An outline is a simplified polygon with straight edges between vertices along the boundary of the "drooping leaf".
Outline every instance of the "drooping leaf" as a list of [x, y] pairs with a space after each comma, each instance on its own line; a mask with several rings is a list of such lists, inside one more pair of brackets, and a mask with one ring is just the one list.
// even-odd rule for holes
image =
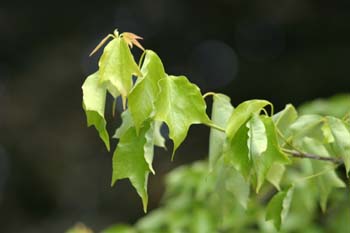
[[145, 134], [146, 142], [144, 146], [144, 156], [147, 163], [149, 167], [149, 169], [154, 175], [155, 173], [155, 172], [152, 165], [153, 161], [154, 151], [154, 123], [153, 121], [147, 124], [150, 124], [150, 127]]
[[305, 136], [309, 136], [316, 137], [320, 134], [322, 135], [322, 131], [320, 129], [323, 119], [323, 117], [319, 115], [301, 115], [290, 127], [295, 144], [300, 144], [300, 143]]
[[255, 113], [258, 114], [262, 109], [263, 108], [268, 105], [272, 105], [271, 103], [265, 100], [250, 100], [242, 103], [236, 107], [229, 119], [227, 124], [226, 133], [229, 138], [232, 139], [243, 124], [245, 124], [250, 117]]
[[350, 170], [350, 133], [345, 125], [340, 119], [333, 117], [328, 117], [326, 118], [329, 124], [334, 140], [335, 149], [338, 154], [338, 156], [340, 156], [343, 158], [346, 170], [347, 176]]
[[274, 163], [269, 170], [266, 176], [266, 179], [273, 185], [274, 185], [277, 190], [280, 191], [280, 183], [282, 179], [283, 175], [285, 171], [285, 166], [280, 163]]
[[249, 121], [248, 121], [246, 125], [248, 129], [248, 139], [247, 144], [249, 152], [248, 155], [249, 159], [254, 159], [257, 157], [261, 156], [262, 153], [266, 151], [267, 147], [267, 139], [265, 127], [263, 122], [260, 117], [256, 114], [255, 113]]
[[230, 169], [226, 169], [226, 174], [227, 176], [221, 179], [225, 179], [226, 189], [234, 195], [240, 205], [246, 210], [249, 199], [250, 189], [250, 185], [238, 171], [234, 168], [228, 168]]
[[275, 227], [279, 230], [281, 229], [281, 225], [283, 224], [286, 217], [289, 211], [290, 206], [292, 199], [293, 190], [293, 186], [291, 186], [286, 189], [275, 194], [273, 198], [270, 201], [267, 207], [265, 220], [272, 220]]
[[82, 87], [83, 93], [83, 107], [85, 111], [87, 119], [88, 126], [94, 125], [99, 134], [100, 138], [102, 139], [105, 144], [108, 151], [110, 150], [110, 146], [109, 137], [108, 133], [106, 129], [106, 121], [104, 117], [105, 106], [106, 92], [106, 88], [99, 83], [99, 73], [97, 72], [87, 77]]
[[[334, 188], [343, 188], [347, 185], [338, 177], [335, 171], [335, 166], [326, 161], [320, 161], [314, 160], [311, 161], [314, 173], [317, 174], [316, 181], [317, 181], [318, 191], [320, 198], [320, 204], [324, 213], [326, 209], [328, 197], [331, 192]], [[308, 137], [304, 139], [303, 149], [304, 148], [306, 152], [319, 155], [321, 156], [330, 157], [329, 153], [323, 144], [316, 140]]]
[[134, 126], [134, 123], [129, 110], [126, 110], [121, 114], [122, 122], [121, 126], [118, 128], [117, 129], [113, 137], [114, 138], [118, 139], [129, 129]]
[[[232, 115], [233, 108], [230, 102], [230, 98], [228, 96], [221, 94], [215, 94], [213, 97], [213, 102], [211, 118], [213, 123], [223, 128], [225, 128], [229, 117]], [[211, 172], [216, 162], [223, 152], [223, 147], [226, 136], [224, 132], [218, 131], [217, 129], [211, 128], [210, 132], [209, 143], [209, 168]]]
[[123, 103], [125, 106], [126, 98], [130, 92], [133, 84], [132, 79], [132, 75], [142, 76], [142, 75], [133, 57], [125, 39], [118, 37], [111, 40], [105, 48], [103, 53], [99, 61], [99, 74], [101, 83], [107, 83], [107, 85], [111, 85], [116, 88], [121, 95], [123, 99]]
[[283, 164], [287, 164], [290, 162], [287, 156], [282, 152], [277, 139], [277, 135], [275, 126], [271, 118], [265, 116], [261, 116], [263, 122], [266, 129], [266, 135], [268, 142], [267, 149], [260, 156], [256, 156], [252, 157], [253, 161], [253, 166], [256, 174], [257, 182], [256, 191], [258, 192], [263, 184], [266, 177], [273, 164], [278, 163]]
[[338, 94], [336, 95], [326, 99], [322, 99], [320, 98], [303, 104], [299, 107], [298, 108], [299, 113], [304, 115], [305, 114], [317, 114], [325, 116], [327, 115], [334, 116], [340, 118], [342, 117], [350, 111], [350, 95], [348, 94]]
[[187, 78], [183, 76], [169, 76], [162, 79], [158, 82], [160, 89], [160, 93], [155, 102], [155, 119], [166, 123], [169, 129], [169, 136], [173, 141], [174, 145], [173, 152], [173, 157], [176, 150], [186, 137], [190, 125], [199, 123], [210, 124], [211, 122], [206, 113], [206, 105], [198, 87], [195, 85], [189, 82]]
[[113, 155], [113, 165], [112, 186], [117, 180], [121, 179], [128, 178], [136, 190], [138, 194], [141, 198], [143, 203], [144, 210], [146, 213], [148, 200], [147, 187], [148, 176], [150, 171], [149, 166], [145, 157], [145, 146], [148, 147], [147, 144], [148, 131], [154, 130], [149, 125], [145, 125], [140, 131], [138, 136], [134, 127], [129, 128], [127, 131], [120, 136], [120, 139], [116, 149]]
[[249, 152], [247, 144], [248, 138], [248, 129], [245, 124], [242, 124], [241, 126], [236, 132], [232, 140], [228, 138], [225, 140], [224, 149], [224, 157], [226, 161], [233, 165], [234, 168], [241, 173], [244, 178], [247, 179], [249, 178], [252, 165], [252, 160], [250, 160], [248, 154]]
[[150, 50], [147, 49], [144, 62], [141, 70], [143, 77], [138, 79], [137, 83], [132, 90], [130, 94], [128, 102], [129, 108], [135, 124], [136, 129], [138, 130], [142, 127], [142, 123], [151, 116], [154, 108], [154, 103], [157, 97], [163, 98], [159, 95], [159, 91], [158, 81], [166, 76], [162, 63], [160, 59], [157, 54]]
[[[297, 119], [298, 115], [298, 114], [295, 108], [290, 104], [288, 104], [283, 110], [274, 115], [273, 116], [273, 120], [276, 126], [276, 128], [284, 137], [284, 139], [288, 139], [288, 138], [290, 135], [290, 130], [289, 128], [292, 123]], [[281, 138], [280, 143], [283, 143], [283, 139], [282, 140]]]

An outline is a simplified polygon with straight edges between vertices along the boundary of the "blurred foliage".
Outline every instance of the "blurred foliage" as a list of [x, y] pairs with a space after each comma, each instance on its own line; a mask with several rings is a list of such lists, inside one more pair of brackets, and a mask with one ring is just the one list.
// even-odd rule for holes
[[[100, 233], [210, 233], [217, 232], [224, 233], [239, 232], [256, 233], [260, 232], [265, 233], [281, 232], [286, 233], [322, 233], [333, 232], [338, 233], [349, 232], [348, 223], [350, 216], [350, 194], [349, 186], [345, 189], [335, 189], [331, 192], [326, 190], [326, 194], [322, 194], [323, 190], [320, 182], [331, 184], [335, 182], [341, 184], [337, 187], [343, 187], [343, 181], [332, 173], [336, 166], [324, 161], [296, 160], [296, 165], [291, 169], [286, 169], [280, 185], [286, 191], [278, 192], [279, 186], [264, 185], [259, 193], [250, 192], [251, 187], [244, 180], [240, 173], [223, 161], [222, 156], [215, 164], [213, 169], [208, 169], [212, 166], [205, 160], [182, 166], [170, 172], [166, 177], [166, 189], [161, 206], [137, 221], [133, 226], [117, 224], [108, 228]], [[348, 95], [342, 95], [343, 99], [339, 96], [322, 100], [322, 106], [327, 106], [323, 109], [318, 106], [318, 113], [327, 113], [344, 115], [348, 109]], [[275, 211], [276, 208], [284, 208], [287, 195], [294, 195], [290, 207], [290, 212], [279, 232], [274, 227], [272, 222], [265, 219], [276, 219], [277, 216], [269, 216], [269, 212], [273, 215], [282, 211]], [[314, 112], [316, 101], [302, 106], [301, 111], [308, 114]], [[328, 208], [326, 212], [321, 200], [324, 195], [328, 197]], [[309, 140], [307, 148], [315, 148], [318, 144]], [[291, 107], [287, 106], [287, 112], [292, 112]], [[280, 116], [286, 112], [280, 112], [275, 115]], [[294, 183], [294, 187], [288, 187], [289, 183]], [[283, 214], [277, 218], [285, 218]], [[335, 170], [341, 175], [340, 169]]]

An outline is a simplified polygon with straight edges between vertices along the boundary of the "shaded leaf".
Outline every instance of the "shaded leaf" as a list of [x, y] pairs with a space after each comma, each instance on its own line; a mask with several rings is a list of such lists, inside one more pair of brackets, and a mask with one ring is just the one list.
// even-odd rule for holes
[[86, 114], [88, 126], [94, 125], [99, 134], [100, 138], [102, 139], [105, 144], [108, 151], [110, 150], [110, 146], [109, 137], [108, 133], [106, 129], [106, 121], [104, 117], [105, 106], [106, 92], [106, 88], [99, 83], [99, 76], [98, 72], [97, 72], [87, 77], [82, 87], [83, 93], [83, 108]]
[[120, 224], [113, 226], [109, 227], [101, 232], [102, 233], [136, 233], [136, 231], [130, 226], [122, 224]]
[[[281, 134], [287, 139], [290, 134], [290, 130], [289, 128], [292, 123], [298, 118], [298, 114], [296, 110], [293, 105], [289, 104], [283, 109], [283, 110], [273, 116], [273, 120], [276, 126], [276, 130], [277, 128]], [[282, 140], [279, 142], [281, 143], [284, 141]]]
[[[211, 118], [213, 123], [225, 129], [228, 120], [232, 113], [233, 108], [230, 102], [230, 98], [228, 96], [221, 94], [215, 94], [213, 97], [213, 102]], [[223, 147], [226, 135], [225, 133], [213, 128], [210, 129], [209, 146], [209, 169], [212, 170], [216, 162], [223, 152]]]
[[334, 138], [334, 143], [337, 154], [343, 158], [346, 170], [347, 176], [350, 170], [350, 133], [343, 122], [339, 119], [334, 117], [328, 117], [326, 118], [329, 124], [332, 134]]
[[165, 142], [165, 138], [162, 136], [161, 131], [162, 125], [163, 123], [159, 121], [154, 121], [154, 145], [158, 146], [159, 147], [165, 148], [166, 150]]
[[257, 182], [256, 191], [258, 192], [263, 184], [266, 177], [270, 169], [273, 165], [275, 163], [287, 164], [290, 162], [287, 156], [282, 152], [277, 139], [277, 135], [275, 126], [271, 118], [265, 116], [261, 116], [261, 117], [266, 129], [266, 136], [268, 140], [267, 150], [260, 156], [253, 157], [253, 166], [257, 177]]
[[195, 85], [189, 82], [187, 78], [183, 76], [169, 76], [159, 81], [160, 93], [160, 98], [157, 98], [155, 104], [155, 119], [166, 123], [169, 129], [169, 137], [173, 140], [174, 146], [172, 155], [174, 156], [176, 150], [186, 137], [190, 125], [199, 123], [210, 124], [211, 122], [206, 113], [206, 105], [198, 87]]
[[92, 233], [94, 232], [83, 224], [79, 223], [77, 224], [73, 227], [66, 231], [66, 233]]
[[113, 137], [114, 138], [118, 139], [119, 138], [129, 129], [134, 126], [133, 120], [132, 118], [129, 110], [125, 110], [127, 111], [122, 112], [121, 116], [122, 120], [122, 123], [120, 127], [118, 128], [117, 129]]
[[232, 140], [227, 138], [224, 145], [224, 154], [225, 160], [232, 164], [234, 168], [240, 172], [245, 179], [249, 178], [252, 165], [252, 160], [249, 159], [248, 154], [249, 152], [247, 144], [248, 136], [248, 129], [245, 124], [242, 124], [241, 126], [236, 132]]
[[266, 176], [266, 178], [270, 183], [274, 185], [276, 189], [280, 191], [280, 183], [284, 174], [285, 170], [285, 166], [280, 163], [273, 163], [273, 164], [270, 168]]
[[132, 90], [129, 96], [128, 105], [135, 124], [136, 129], [138, 130], [142, 127], [142, 123], [150, 117], [153, 111], [154, 107], [154, 102], [159, 94], [159, 88], [158, 83], [160, 79], [166, 77], [162, 62], [161, 61], [157, 54], [150, 50], [147, 49], [144, 62], [141, 70], [143, 77], [138, 79], [136, 84]]
[[283, 224], [286, 217], [289, 211], [290, 206], [292, 198], [293, 190], [293, 186], [289, 186], [286, 190], [281, 191], [274, 195], [272, 199], [270, 201], [267, 207], [266, 214], [266, 220], [272, 220], [274, 224], [275, 227], [279, 230], [281, 229], [281, 225]]
[[[318, 188], [318, 192], [320, 197], [320, 204], [323, 211], [325, 212], [327, 205], [328, 196], [334, 188], [343, 188], [347, 185], [338, 177], [336, 173], [334, 164], [328, 163], [330, 162], [313, 160], [311, 161], [314, 173], [318, 174], [316, 178]], [[323, 156], [328, 157], [330, 156], [327, 150], [323, 144], [316, 140], [311, 138], [305, 138], [303, 146], [306, 152]]]
[[151, 125], [147, 125], [141, 129], [139, 135], [136, 134], [136, 129], [133, 127], [129, 128], [125, 133], [120, 136], [120, 139], [116, 149], [113, 155], [113, 165], [112, 186], [117, 180], [121, 179], [128, 178], [136, 190], [138, 194], [141, 198], [143, 203], [144, 210], [146, 213], [148, 200], [147, 187], [148, 176], [150, 171], [149, 166], [145, 157], [145, 146], [148, 140], [147, 137], [148, 131], [153, 130], [150, 126]]

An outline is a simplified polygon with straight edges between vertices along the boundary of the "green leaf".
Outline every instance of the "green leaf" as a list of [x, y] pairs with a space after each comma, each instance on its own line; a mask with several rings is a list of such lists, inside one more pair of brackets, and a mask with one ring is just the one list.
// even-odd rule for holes
[[103, 85], [99, 84], [99, 73], [97, 72], [87, 77], [82, 87], [83, 93], [83, 108], [86, 114], [88, 126], [94, 125], [99, 134], [100, 138], [102, 139], [105, 144], [108, 151], [110, 150], [110, 146], [109, 137], [108, 133], [106, 129], [106, 121], [104, 117], [105, 105], [106, 93], [106, 89]]
[[276, 130], [277, 128], [281, 134], [287, 139], [290, 134], [290, 130], [289, 128], [292, 123], [297, 119], [298, 115], [298, 114], [295, 108], [290, 104], [288, 104], [283, 110], [273, 116], [273, 120], [276, 126]]
[[266, 151], [267, 147], [267, 139], [265, 127], [263, 122], [260, 117], [256, 114], [255, 113], [249, 121], [248, 121], [246, 125], [249, 130], [248, 131], [248, 139], [247, 143], [249, 151], [248, 155], [249, 159], [253, 159], [257, 157], [261, 156], [262, 153]]
[[248, 129], [245, 124], [242, 124], [241, 126], [236, 132], [232, 140], [227, 138], [225, 141], [224, 148], [224, 156], [225, 160], [232, 164], [235, 169], [240, 172], [245, 179], [249, 178], [252, 165], [252, 160], [249, 159], [248, 154], [249, 152], [247, 144], [248, 138]]
[[[331, 192], [334, 188], [342, 188], [346, 187], [345, 183], [337, 176], [335, 170], [336, 166], [326, 161], [319, 161], [313, 160], [315, 161], [311, 161], [314, 173], [317, 174], [316, 181], [317, 179], [318, 192], [320, 196], [320, 204], [323, 212], [325, 212], [327, 204], [328, 197]], [[308, 137], [304, 139], [303, 147], [307, 153], [316, 154], [321, 156], [330, 157], [329, 153], [323, 144], [316, 140]]]
[[284, 174], [285, 170], [285, 166], [280, 163], [274, 163], [269, 170], [266, 176], [266, 179], [273, 185], [274, 185], [277, 190], [280, 191], [280, 183]]
[[161, 132], [161, 128], [163, 123], [159, 121], [154, 121], [154, 145], [157, 145], [155, 146], [161, 147], [166, 149], [165, 143], [165, 139], [162, 135]]
[[216, 231], [216, 227], [212, 217], [209, 211], [204, 208], [198, 208], [200, 207], [196, 208], [195, 207], [191, 222], [191, 228], [190, 232], [195, 233], [212, 233]]
[[151, 158], [144, 153], [149, 153], [144, 149], [148, 147], [149, 137], [148, 135], [149, 131], [153, 132], [152, 128], [149, 123], [143, 127], [140, 131], [138, 136], [134, 127], [129, 128], [126, 132], [121, 135], [119, 142], [113, 156], [113, 165], [112, 186], [117, 180], [121, 179], [128, 178], [136, 190], [138, 194], [141, 198], [143, 203], [144, 210], [146, 213], [148, 200], [147, 187], [148, 176], [150, 171], [148, 162], [145, 157]]
[[289, 186], [286, 190], [278, 192], [270, 201], [267, 207], [266, 214], [266, 220], [272, 220], [275, 226], [279, 231], [283, 223], [289, 211], [290, 206], [292, 198], [293, 190], [293, 186]]
[[310, 133], [313, 129], [321, 124], [323, 120], [323, 117], [319, 115], [304, 115], [300, 117], [290, 126], [290, 127], [294, 134], [294, 137], [302, 137]]
[[[100, 82], [105, 83], [112, 86], [110, 89], [111, 91], [113, 86], [121, 95], [124, 103], [126, 98], [129, 94], [131, 90], [133, 82], [132, 79], [132, 75], [142, 76], [142, 75], [136, 63], [126, 42], [123, 38], [118, 37], [110, 41], [105, 48], [103, 53], [99, 61], [99, 68]], [[110, 93], [115, 95], [115, 90]]]
[[263, 184], [266, 177], [269, 171], [274, 163], [287, 164], [290, 162], [287, 156], [282, 152], [277, 139], [277, 135], [275, 126], [271, 118], [265, 116], [261, 116], [261, 117], [266, 129], [266, 136], [268, 140], [267, 150], [260, 156], [253, 156], [253, 165], [257, 178], [257, 183], [256, 192], [258, 192]]
[[[211, 118], [213, 123], [225, 129], [228, 120], [232, 113], [233, 108], [230, 102], [230, 98], [228, 96], [221, 94], [215, 94], [213, 97], [213, 102]], [[225, 141], [225, 137], [226, 137], [225, 133], [213, 128], [210, 129], [209, 146], [209, 168], [211, 172], [215, 164], [223, 152], [223, 146]]]
[[128, 104], [136, 128], [138, 131], [141, 127], [143, 122], [148, 119], [153, 111], [154, 107], [154, 102], [159, 95], [159, 91], [158, 81], [166, 76], [162, 63], [160, 59], [157, 54], [150, 50], [147, 49], [144, 62], [141, 70], [143, 77], [138, 79], [137, 83], [132, 90], [129, 97]]
[[326, 118], [329, 124], [334, 140], [335, 149], [338, 154], [338, 156], [340, 156], [343, 158], [346, 170], [347, 176], [350, 170], [350, 133], [343, 122], [339, 119], [334, 117], [328, 117]]
[[133, 120], [132, 118], [129, 110], [125, 110], [127, 111], [122, 112], [121, 116], [122, 120], [122, 124], [121, 125], [116, 131], [113, 137], [113, 138], [118, 139], [129, 129], [134, 126]]
[[145, 135], [146, 141], [146, 142], [144, 146], [144, 156], [147, 163], [149, 167], [149, 169], [154, 175], [155, 173], [155, 172], [152, 165], [153, 161], [154, 151], [154, 122], [150, 122], [152, 123], [147, 123], [151, 125], [150, 126], [149, 131], [148, 129]]
[[102, 233], [136, 233], [136, 231], [131, 227], [127, 225], [121, 224], [120, 224], [113, 226], [109, 227], [101, 232]]
[[237, 106], [237, 107], [233, 112], [229, 119], [228, 124], [226, 129], [226, 133], [229, 138], [232, 139], [243, 124], [245, 124], [250, 117], [255, 113], [255, 114], [259, 114], [259, 113], [264, 107], [268, 105], [272, 105], [271, 103], [265, 100], [250, 100], [244, 102]]
[[169, 76], [159, 80], [160, 94], [155, 103], [155, 119], [159, 121], [163, 121], [169, 126], [169, 137], [173, 140], [174, 146], [172, 156], [173, 157], [176, 150], [186, 137], [189, 128], [191, 124], [200, 124], [198, 123], [210, 124], [211, 122], [206, 113], [206, 105], [198, 87], [195, 85], [189, 82], [187, 78], [183, 76]]
[[237, 200], [241, 206], [245, 209], [247, 209], [247, 205], [249, 200], [250, 189], [250, 185], [238, 171], [234, 168], [229, 168], [229, 170], [224, 173], [228, 176], [221, 178], [225, 180], [225, 185], [227, 190], [234, 195]]

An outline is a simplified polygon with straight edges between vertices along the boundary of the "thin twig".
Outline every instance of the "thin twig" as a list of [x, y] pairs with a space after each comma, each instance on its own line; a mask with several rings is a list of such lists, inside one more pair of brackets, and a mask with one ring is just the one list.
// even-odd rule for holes
[[315, 160], [327, 161], [339, 164], [341, 164], [344, 162], [341, 158], [327, 157], [313, 154], [301, 152], [293, 150], [285, 149], [283, 148], [282, 150], [286, 153], [293, 157], [298, 158], [314, 159]]

